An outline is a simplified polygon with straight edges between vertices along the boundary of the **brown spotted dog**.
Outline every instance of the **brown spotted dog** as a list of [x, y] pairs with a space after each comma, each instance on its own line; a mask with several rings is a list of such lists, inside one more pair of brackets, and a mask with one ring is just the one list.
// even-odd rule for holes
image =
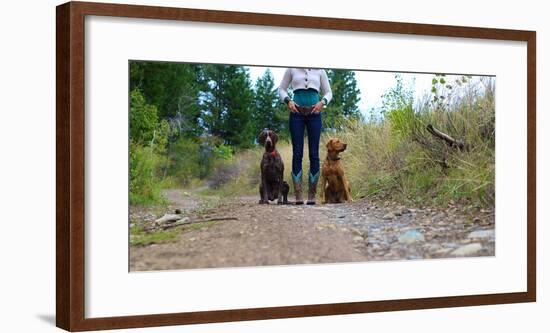
[[288, 199], [289, 185], [284, 179], [284, 164], [282, 158], [276, 149], [276, 144], [278, 140], [277, 134], [273, 131], [269, 129], [265, 129], [258, 135], [258, 142], [266, 148], [262, 158], [260, 166], [261, 174], [261, 181], [259, 190], [260, 194], [259, 204], [269, 204], [269, 201], [277, 199], [277, 204], [288, 204]]
[[350, 185], [345, 175], [343, 166], [339, 154], [347, 149], [347, 144], [336, 138], [332, 138], [326, 143], [327, 153], [326, 158], [322, 165], [321, 182], [321, 193], [324, 198], [323, 203], [341, 203], [345, 201], [349, 202], [353, 201], [350, 192]]

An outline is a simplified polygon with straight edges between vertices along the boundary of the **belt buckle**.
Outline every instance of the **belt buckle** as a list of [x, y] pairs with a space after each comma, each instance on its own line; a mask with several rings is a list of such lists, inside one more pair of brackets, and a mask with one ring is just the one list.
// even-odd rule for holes
[[298, 107], [301, 114], [302, 113], [304, 115], [310, 115], [312, 112], [313, 108], [311, 107], [300, 106]]

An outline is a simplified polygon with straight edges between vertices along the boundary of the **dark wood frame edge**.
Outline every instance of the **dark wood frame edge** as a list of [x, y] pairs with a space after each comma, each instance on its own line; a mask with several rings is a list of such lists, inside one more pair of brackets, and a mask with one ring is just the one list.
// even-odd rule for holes
[[[191, 9], [80, 2], [70, 2], [57, 6], [56, 11], [56, 325], [66, 330], [78, 331], [237, 321], [331, 315], [373, 312], [530, 302], [536, 301], [536, 32], [514, 30], [343, 19]], [[109, 16], [206, 22], [357, 31], [451, 37], [522, 41], [527, 43], [527, 116], [528, 136], [527, 159], [528, 163], [527, 196], [527, 292], [378, 301], [227, 310], [98, 318], [85, 318], [84, 311], [84, 120], [84, 19], [86, 15]]]

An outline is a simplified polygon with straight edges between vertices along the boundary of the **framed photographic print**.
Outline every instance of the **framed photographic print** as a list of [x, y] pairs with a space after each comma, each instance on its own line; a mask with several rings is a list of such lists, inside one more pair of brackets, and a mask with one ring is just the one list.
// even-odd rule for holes
[[526, 302], [536, 301], [536, 125], [536, 32], [526, 31], [114, 4], [70, 2], [57, 7], [57, 281], [57, 326], [70, 331], [189, 324]]

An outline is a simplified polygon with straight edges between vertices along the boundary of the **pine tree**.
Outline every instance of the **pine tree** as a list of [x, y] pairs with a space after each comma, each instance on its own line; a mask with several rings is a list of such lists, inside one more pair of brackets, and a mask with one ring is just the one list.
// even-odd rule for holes
[[247, 69], [242, 66], [228, 65], [205, 65], [202, 74], [202, 81], [204, 85], [201, 95], [202, 119], [203, 124], [208, 134], [218, 137], [222, 140], [224, 144], [231, 145], [243, 148], [252, 145], [255, 136], [254, 131], [254, 124], [252, 120], [252, 112], [253, 108], [254, 92], [251, 87], [251, 80]]
[[259, 133], [262, 129], [267, 128], [271, 129], [277, 133], [280, 138], [285, 138], [288, 136], [287, 132], [288, 112], [285, 106], [279, 102], [279, 98], [271, 71], [268, 68], [261, 77], [257, 79], [255, 86], [255, 105], [253, 115], [255, 133]]
[[145, 99], [151, 104], [156, 106], [159, 111], [159, 117], [166, 120], [171, 124], [173, 135], [177, 136], [194, 137], [201, 133], [201, 127], [199, 122], [200, 112], [198, 104], [199, 87], [197, 79], [199, 69], [199, 65], [180, 63], [173, 63], [142, 61], [132, 61], [130, 64], [130, 88], [132, 92], [136, 88], [141, 91]]
[[330, 130], [337, 130], [341, 129], [341, 120], [360, 120], [362, 117], [358, 105], [360, 98], [360, 91], [357, 86], [357, 83], [354, 71], [346, 70], [334, 69], [336, 70], [327, 70], [327, 74], [331, 83], [331, 87], [333, 94], [332, 100], [325, 112], [323, 124], [324, 128]]

